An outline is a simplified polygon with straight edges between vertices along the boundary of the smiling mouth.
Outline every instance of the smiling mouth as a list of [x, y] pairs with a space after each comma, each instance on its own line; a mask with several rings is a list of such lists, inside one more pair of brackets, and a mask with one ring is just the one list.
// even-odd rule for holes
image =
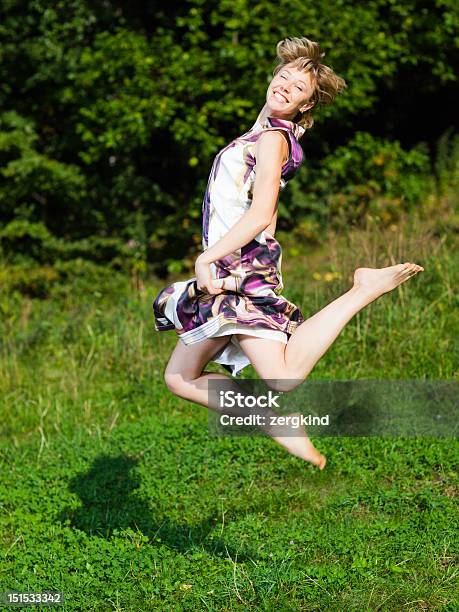
[[284, 102], [288, 102], [288, 101], [280, 92], [276, 91], [277, 92], [273, 92], [273, 95], [279, 100]]

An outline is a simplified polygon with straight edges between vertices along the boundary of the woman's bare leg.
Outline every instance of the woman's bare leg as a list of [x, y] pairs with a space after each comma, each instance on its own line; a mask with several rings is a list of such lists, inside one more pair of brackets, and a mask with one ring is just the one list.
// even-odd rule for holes
[[415, 264], [407, 263], [379, 269], [360, 268], [355, 271], [353, 287], [297, 327], [285, 347], [278, 342], [237, 334], [241, 346], [261, 378], [276, 381], [277, 390], [289, 391], [299, 385], [307, 376], [353, 316], [366, 306], [385, 293], [393, 289], [424, 268]]
[[230, 377], [217, 373], [204, 373], [203, 368], [230, 340], [230, 335], [216, 338], [212, 338], [190, 345], [185, 345], [179, 338], [172, 353], [164, 374], [166, 385], [175, 395], [213, 409], [217, 408], [208, 405], [208, 396], [207, 379], [214, 379], [228, 380]]
[[[298, 386], [307, 376], [318, 361], [328, 349], [344, 327], [356, 313], [385, 293], [393, 289], [424, 269], [416, 264], [406, 263], [380, 269], [362, 268], [357, 269], [354, 275], [354, 284], [351, 289], [301, 324], [292, 335], [285, 346], [280, 342], [237, 333], [240, 345], [248, 357], [260, 377], [269, 382], [269, 386], [278, 391], [289, 391]], [[295, 451], [289, 450], [298, 456], [313, 457], [316, 452], [308, 438], [305, 429], [301, 428], [302, 436], [291, 439], [292, 433], [287, 433], [276, 441], [287, 447], [295, 443]], [[326, 458], [318, 459], [317, 454], [312, 462], [323, 469]]]
[[[228, 390], [229, 381], [233, 385], [235, 392], [240, 392], [241, 388], [236, 381], [228, 376], [217, 373], [204, 372], [203, 367], [230, 341], [230, 336], [212, 338], [190, 345], [186, 345], [179, 339], [166, 368], [164, 376], [167, 386], [175, 395], [209, 408], [217, 412], [234, 416], [246, 416], [251, 410], [243, 407], [223, 408], [209, 395], [208, 388], [208, 379], [225, 380], [225, 390]], [[285, 433], [279, 426], [274, 432], [270, 427], [270, 417], [278, 415], [267, 407], [261, 411], [266, 418], [266, 425], [260, 427], [264, 432], [287, 449], [291, 453], [323, 469], [325, 465], [325, 459], [313, 446], [309, 441], [304, 441], [302, 434], [296, 438], [292, 437], [290, 432], [285, 427]]]
[[362, 309], [385, 293], [389, 292], [424, 268], [408, 262], [380, 269], [362, 268], [357, 269], [354, 275], [354, 284], [351, 289], [301, 324], [292, 335], [287, 345], [285, 353], [285, 362], [288, 369], [294, 370], [302, 381], [328, 349], [351, 318]]
[[[222, 408], [214, 397], [210, 396], [208, 389], [208, 381], [212, 379], [225, 381], [225, 391], [234, 386], [235, 393], [243, 391], [235, 379], [215, 372], [203, 372], [204, 366], [230, 341], [230, 336], [224, 336], [220, 338], [211, 338], [187, 346], [179, 339], [170, 359], [164, 374], [164, 378], [169, 389], [176, 395], [216, 411], [221, 414], [229, 414], [233, 416], [247, 416], [251, 411], [247, 408], [235, 406], [231, 408]], [[281, 426], [271, 427], [270, 417], [278, 417], [277, 413], [269, 408], [257, 408], [257, 413], [265, 417], [265, 425], [259, 426], [263, 431], [286, 449], [292, 454], [323, 469], [326, 461], [325, 457], [317, 451], [301, 429], [298, 435], [292, 435], [292, 429], [288, 426]], [[281, 348], [281, 343], [273, 342], [277, 348]]]

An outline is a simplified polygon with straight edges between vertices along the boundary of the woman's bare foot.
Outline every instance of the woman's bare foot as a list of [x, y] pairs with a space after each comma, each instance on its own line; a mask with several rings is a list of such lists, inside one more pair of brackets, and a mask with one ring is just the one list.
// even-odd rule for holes
[[284, 417], [287, 424], [277, 424], [271, 427], [265, 429], [266, 433], [274, 440], [286, 448], [289, 453], [313, 464], [323, 470], [326, 463], [326, 457], [319, 452], [313, 445], [306, 433], [304, 426], [300, 424], [298, 427], [294, 427], [295, 421], [285, 417], [298, 417], [298, 422], [301, 423], [301, 413], [293, 413], [282, 417], [279, 414], [279, 420]]
[[392, 290], [419, 272], [424, 270], [424, 268], [414, 263], [407, 262], [383, 268], [359, 268], [355, 270], [354, 277], [354, 287], [363, 290], [375, 299], [381, 295]]

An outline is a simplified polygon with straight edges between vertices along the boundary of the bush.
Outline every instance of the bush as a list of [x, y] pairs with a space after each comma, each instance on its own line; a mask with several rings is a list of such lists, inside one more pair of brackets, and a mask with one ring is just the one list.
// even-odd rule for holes
[[437, 183], [438, 196], [448, 195], [452, 192], [456, 197], [459, 190], [459, 135], [454, 132], [452, 127], [444, 132], [437, 142], [435, 162], [435, 175]]
[[[403, 212], [408, 212], [423, 200], [426, 194], [432, 192], [435, 188], [433, 179], [429, 175], [430, 165], [427, 147], [421, 143], [408, 152], [403, 149], [398, 141], [390, 141], [376, 138], [367, 133], [359, 132], [345, 145], [337, 148], [334, 152], [323, 159], [319, 169], [307, 169], [301, 179], [304, 188], [296, 194], [295, 203], [298, 203], [303, 193], [302, 209], [323, 226], [324, 221], [330, 222], [332, 226], [338, 226], [351, 224], [358, 225], [364, 221], [366, 215], [370, 214], [385, 225], [396, 222]], [[306, 236], [311, 234], [311, 228], [317, 227], [310, 220], [306, 226]], [[301, 227], [295, 230], [300, 236], [302, 232]]]
[[59, 281], [60, 277], [58, 271], [49, 266], [43, 266], [27, 267], [23, 265], [17, 265], [9, 267], [2, 267], [0, 271], [0, 288], [6, 293], [18, 292], [29, 297], [46, 298], [50, 296], [53, 286]]
[[26, 256], [40, 262], [50, 262], [55, 258], [58, 248], [58, 242], [51, 234], [44, 224], [41, 222], [36, 223], [20, 219], [12, 221], [0, 231], [0, 245], [4, 257], [10, 261], [16, 260]]
[[73, 294], [77, 296], [84, 294], [92, 294], [96, 293], [99, 296], [105, 295], [114, 296], [122, 294], [124, 295], [125, 287], [129, 282], [129, 277], [115, 270], [109, 266], [104, 266], [79, 258], [67, 261], [59, 261], [55, 263], [55, 268], [59, 275], [61, 282], [53, 287], [53, 296], [61, 295], [65, 296]]
[[43, 299], [59, 295], [63, 297], [85, 294], [116, 295], [125, 290], [126, 285], [129, 284], [129, 276], [110, 267], [105, 265], [101, 265], [79, 258], [67, 261], [57, 261], [53, 266], [47, 265], [37, 265], [33, 262], [29, 263], [24, 262], [11, 265], [2, 265], [0, 269], [0, 290], [5, 295], [12, 295], [16, 292], [24, 296]]
[[139, 269], [139, 256], [143, 261], [145, 257], [140, 244], [133, 240], [124, 243], [120, 238], [114, 237], [92, 236], [77, 241], [69, 241], [53, 236], [42, 222], [37, 223], [18, 219], [11, 222], [0, 231], [0, 245], [4, 259], [9, 263], [38, 262], [44, 264], [52, 264], [62, 261], [69, 261], [80, 258], [100, 264], [108, 264], [114, 269], [127, 271]]

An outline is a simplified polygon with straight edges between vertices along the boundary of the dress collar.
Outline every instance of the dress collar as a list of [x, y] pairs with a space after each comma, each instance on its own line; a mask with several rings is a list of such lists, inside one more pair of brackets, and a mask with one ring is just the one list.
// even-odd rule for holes
[[257, 126], [257, 125], [263, 129], [271, 127], [284, 127], [292, 131], [296, 139], [299, 140], [303, 135], [306, 129], [293, 121], [270, 116], [267, 117], [261, 122], [257, 119], [253, 127]]

